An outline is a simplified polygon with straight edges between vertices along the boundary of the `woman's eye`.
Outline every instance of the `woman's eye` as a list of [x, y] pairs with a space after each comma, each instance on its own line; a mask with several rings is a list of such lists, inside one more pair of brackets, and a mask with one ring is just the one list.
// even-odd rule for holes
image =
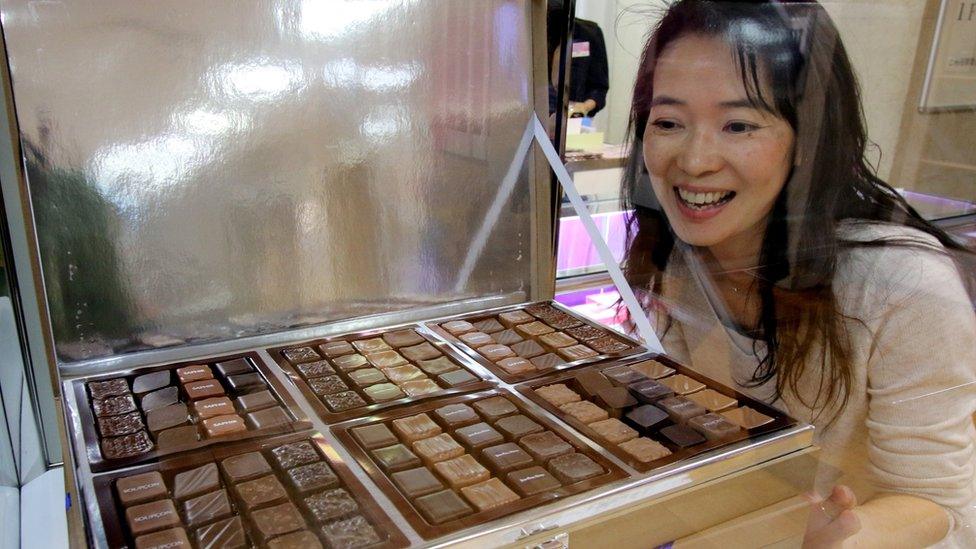
[[737, 134], [740, 133], [747, 133], [759, 129], [759, 126], [751, 123], [739, 121], [734, 121], [727, 124], [726, 123], [725, 130], [729, 132]]
[[654, 121], [652, 125], [656, 128], [662, 130], [667, 131], [677, 130], [680, 126], [678, 123], [672, 120], [665, 120], [658, 120]]

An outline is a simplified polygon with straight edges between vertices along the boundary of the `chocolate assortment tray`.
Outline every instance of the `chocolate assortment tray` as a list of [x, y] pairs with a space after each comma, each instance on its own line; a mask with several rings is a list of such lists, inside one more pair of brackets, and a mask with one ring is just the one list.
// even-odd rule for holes
[[552, 302], [540, 302], [532, 304], [480, 312], [426, 322], [435, 333], [453, 343], [505, 382], [516, 383], [553, 372], [605, 360], [647, 352], [639, 343], [571, 312]]
[[663, 356], [650, 360], [638, 361], [601, 368], [596, 366], [550, 376], [520, 385], [518, 391], [602, 446], [638, 471], [645, 472], [674, 463], [722, 446], [795, 425], [795, 421], [771, 407], [717, 383]]
[[512, 392], [496, 389], [441, 399], [378, 414], [366, 420], [331, 427], [334, 434], [422, 537], [428, 540], [596, 488], [627, 476], [622, 470], [547, 418], [531, 411]]
[[311, 423], [254, 352], [211, 359], [135, 369], [128, 372], [81, 378], [72, 381], [80, 415], [87, 456], [93, 472], [127, 466], [179, 452], [197, 449], [214, 444], [263, 436], [301, 431], [311, 428]]
[[269, 353], [299, 388], [326, 423], [334, 423], [365, 416], [380, 410], [435, 397], [488, 388], [492, 386], [465, 366], [466, 359], [458, 355], [449, 345], [426, 333], [418, 325], [387, 330], [374, 330], [269, 349]]
[[194, 547], [343, 548], [395, 548], [408, 546], [407, 540], [320, 435], [305, 433], [244, 442], [181, 455], [152, 464], [95, 476], [94, 485], [108, 547], [150, 549]]

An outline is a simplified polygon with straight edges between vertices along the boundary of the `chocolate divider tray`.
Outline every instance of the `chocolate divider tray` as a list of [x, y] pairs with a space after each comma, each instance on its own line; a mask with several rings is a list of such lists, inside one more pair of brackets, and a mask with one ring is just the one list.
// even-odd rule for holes
[[[640, 342], [584, 317], [554, 301], [542, 301], [532, 303], [502, 307], [425, 321], [425, 325], [433, 332], [456, 346], [473, 359], [507, 383], [514, 384], [560, 371], [613, 359], [623, 358], [650, 352]], [[444, 328], [445, 324], [460, 321], [473, 323], [475, 332], [484, 332], [477, 325], [493, 321], [496, 331], [487, 333], [492, 342], [500, 344], [515, 353], [513, 358], [522, 358], [533, 366], [529, 370], [523, 361], [518, 371], [508, 371], [463, 340], [468, 333], [454, 333]], [[559, 333], [568, 345], [557, 349], [558, 340], [537, 345], [537, 350], [520, 352], [515, 347], [540, 340]], [[560, 355], [567, 347], [585, 347], [595, 354], [585, 358], [570, 360]], [[518, 326], [543, 323], [541, 329], [549, 332], [533, 336], [518, 332]], [[601, 352], [588, 347], [598, 338], [622, 350]], [[502, 343], [500, 334], [522, 339], [510, 344]], [[501, 315], [514, 314], [513, 319], [501, 321]], [[527, 316], [519, 321], [517, 311], [523, 311]], [[547, 364], [541, 367], [535, 363], [544, 359]], [[580, 337], [571, 337], [574, 332]]]
[[[662, 354], [651, 357], [625, 361], [559, 373], [521, 384], [515, 387], [517, 391], [578, 431], [639, 472], [646, 472], [673, 464], [712, 450], [796, 425], [796, 420], [764, 403], [754, 399], [698, 373]], [[610, 419], [616, 417], [611, 409], [596, 397], [589, 398], [576, 380], [577, 376], [584, 375], [589, 371], [604, 372], [655, 361], [675, 371], [655, 379], [659, 381], [679, 374], [703, 384], [704, 388], [694, 391], [699, 393], [709, 389], [737, 401], [732, 407], [722, 409], [718, 414], [734, 408], [747, 406], [772, 420], [755, 428], [739, 428], [737, 434], [684, 447], [679, 446], [660, 433], [661, 429], [680, 423], [686, 427], [687, 420], [679, 423], [669, 416], [655, 426], [644, 428], [623, 417], [625, 413], [619, 418], [638, 433], [638, 438], [650, 438], [667, 448], [670, 454], [648, 462], [642, 462], [614, 443], [601, 436], [593, 427], [561, 409], [539, 394], [536, 389], [552, 385], [563, 384], [580, 396], [581, 401], [588, 401], [607, 411]], [[631, 411], [646, 403], [639, 401], [625, 410]], [[646, 382], [650, 377], [642, 375], [642, 379], [634, 379], [631, 383]], [[626, 388], [628, 384], [621, 384], [610, 381], [613, 386]], [[669, 396], [688, 396], [673, 393]]]
[[[135, 547], [135, 536], [126, 515], [129, 510], [147, 504], [157, 504], [166, 507], [155, 515], [141, 509], [133, 512], [133, 521], [162, 516], [171, 519], [165, 524], [148, 527], [143, 535], [166, 536], [161, 540], [152, 540], [151, 546], [184, 547], [177, 541], [183, 533], [194, 547], [202, 547], [198, 536], [204, 532], [213, 538], [213, 545], [265, 547], [269, 541], [291, 535], [290, 541], [306, 547], [309, 538], [297, 538], [281, 517], [272, 517], [269, 511], [291, 503], [308, 531], [325, 547], [329, 547], [323, 529], [328, 525], [339, 529], [339, 523], [353, 527], [362, 525], [361, 516], [380, 539], [367, 547], [389, 549], [409, 546], [408, 540], [320, 433], [306, 432], [266, 438], [190, 452], [133, 468], [96, 475], [92, 480], [108, 548]], [[273, 451], [276, 447], [309, 441], [310, 447], [302, 447], [280, 459]], [[315, 511], [303, 500], [310, 498], [332, 504], [318, 511], [330, 513], [319, 520]], [[223, 461], [240, 455], [233, 469]], [[123, 488], [118, 482], [129, 478], [134, 480]], [[248, 538], [239, 544], [233, 542], [234, 532], [239, 542], [242, 535]], [[278, 531], [261, 531], [272, 523]], [[121, 491], [126, 491], [128, 501], [122, 502]], [[255, 451], [264, 457], [255, 462]], [[303, 468], [302, 475], [292, 472]], [[183, 532], [174, 532], [173, 528], [182, 528]], [[328, 467], [316, 466], [324, 461]], [[294, 519], [294, 512], [285, 514]], [[176, 481], [181, 473], [183, 482]]]
[[[125, 371], [84, 377], [71, 380], [80, 416], [86, 456], [93, 472], [125, 467], [185, 451], [195, 450], [212, 445], [264, 436], [309, 430], [311, 423], [285, 388], [255, 351], [162, 365], [141, 367]], [[130, 438], [140, 444], [130, 452], [114, 458], [104, 453], [102, 444], [118, 444], [112, 441], [124, 439], [127, 444]], [[100, 436], [110, 428], [121, 436]], [[152, 388], [148, 391], [136, 391], [136, 382], [143, 389]], [[103, 415], [98, 415], [95, 406], [101, 409]], [[183, 378], [177, 370], [184, 372]]]
[[[268, 353], [285, 372], [306, 398], [324, 422], [331, 424], [366, 416], [392, 407], [412, 404], [429, 399], [485, 389], [495, 386], [469, 367], [471, 360], [431, 333], [421, 325], [412, 324], [398, 327], [376, 329], [311, 340], [294, 344], [269, 348]], [[398, 383], [387, 377], [404, 368], [407, 376], [415, 375], [420, 383], [425, 383], [421, 377], [438, 386], [438, 390], [411, 396], [400, 390], [401, 396], [382, 401], [374, 401], [367, 391], [370, 387], [395, 385], [387, 388], [393, 391], [404, 388], [410, 381]], [[378, 360], [374, 363], [374, 354], [353, 346], [360, 342], [383, 340], [384, 336], [394, 342], [378, 352], [387, 353], [384, 360], [404, 361], [391, 368], [384, 368]], [[355, 405], [343, 409], [330, 409], [326, 402], [329, 398], [350, 392]], [[409, 347], [423, 347], [416, 356], [429, 356], [429, 359], [417, 359], [400, 354]], [[352, 376], [369, 370], [376, 377], [365, 381], [368, 385], [357, 383]], [[453, 386], [441, 378], [446, 375], [459, 375], [471, 378]], [[361, 365], [353, 364], [350, 369], [337, 364], [335, 360], [346, 360], [361, 356]], [[318, 394], [312, 384], [317, 385], [329, 393]], [[330, 349], [330, 353], [344, 353], [331, 356], [323, 350]], [[399, 334], [401, 342], [392, 334]], [[394, 351], [397, 356], [390, 355], [388, 351]], [[408, 335], [412, 330], [417, 337]]]
[[[550, 503], [603, 486], [629, 476], [623, 470], [544, 414], [534, 411], [507, 389], [493, 389], [444, 398], [377, 414], [368, 418], [331, 427], [332, 432], [423, 539], [432, 540], [453, 532], [488, 523], [496, 519]], [[408, 442], [404, 435], [389, 437], [397, 428], [393, 421], [420, 415], [436, 418], [441, 434]], [[427, 440], [445, 440], [444, 435], [453, 439], [453, 448], [463, 445], [463, 455], [452, 451], [453, 458], [436, 457], [419, 451], [417, 443]], [[370, 453], [379, 451], [385, 455], [408, 444], [425, 458], [422, 462], [409, 450], [405, 453], [414, 457], [405, 463], [382, 465]], [[562, 458], [562, 464], [583, 461], [592, 472], [578, 478], [556, 479], [553, 462]], [[449, 462], [478, 463], [471, 470], [480, 472], [477, 479], [466, 479], [464, 484], [448, 480]], [[427, 511], [444, 510], [442, 496], [455, 505], [461, 501], [461, 514], [447, 516], [442, 521], [428, 520], [423, 514], [420, 500], [427, 498]], [[408, 488], [400, 489], [392, 477], [398, 473], [414, 473], [429, 483], [411, 497]], [[484, 509], [473, 500], [468, 488], [482, 489], [503, 499]], [[493, 397], [501, 397], [514, 406], [503, 405], [504, 411], [488, 412], [473, 403], [490, 400], [497, 404]], [[387, 433], [368, 448], [359, 439], [365, 432], [356, 430], [364, 427]], [[525, 439], [530, 436], [555, 442], [549, 455], [542, 454], [541, 445], [532, 450]], [[434, 410], [449, 410], [471, 416], [453, 425]], [[499, 460], [518, 457], [519, 461], [506, 464]], [[492, 434], [491, 440], [475, 440], [486, 433]], [[519, 487], [510, 475], [515, 475], [523, 484]], [[467, 426], [468, 439], [459, 434]], [[543, 483], [529, 490], [529, 482]], [[596, 464], [602, 472], [592, 470]], [[525, 427], [512, 427], [520, 423]]]

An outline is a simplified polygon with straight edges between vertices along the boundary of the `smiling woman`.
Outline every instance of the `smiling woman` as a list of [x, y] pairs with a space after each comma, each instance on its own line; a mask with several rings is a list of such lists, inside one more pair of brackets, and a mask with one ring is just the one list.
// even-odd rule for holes
[[621, 191], [625, 208], [634, 212], [628, 219], [625, 274], [653, 316], [665, 350], [704, 374], [726, 382], [814, 424], [823, 455], [804, 545], [830, 548], [846, 541], [894, 546], [973, 546], [976, 458], [976, 437], [971, 416], [976, 406], [976, 323], [970, 294], [973, 258], [945, 233], [922, 219], [865, 161], [866, 133], [856, 78], [832, 20], [817, 2], [725, 2], [682, 0], [672, 4], [647, 41], [638, 70], [630, 116], [631, 152]]

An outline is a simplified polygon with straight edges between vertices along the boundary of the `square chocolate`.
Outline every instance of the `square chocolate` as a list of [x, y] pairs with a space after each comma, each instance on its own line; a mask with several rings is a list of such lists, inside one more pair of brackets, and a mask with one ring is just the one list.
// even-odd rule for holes
[[637, 405], [637, 401], [630, 393], [627, 388], [621, 387], [614, 387], [609, 389], [604, 389], [598, 392], [595, 399], [598, 404], [612, 411], [616, 411], [613, 415], [619, 416], [622, 409]]
[[412, 446], [414, 453], [417, 455], [429, 466], [434, 463], [458, 457], [464, 454], [464, 448], [457, 443], [449, 434], [443, 433], [436, 436], [415, 441]]
[[318, 347], [322, 354], [329, 358], [334, 358], [345, 355], [354, 353], [356, 351], [348, 341], [333, 341], [322, 344]]
[[299, 530], [270, 540], [267, 545], [268, 549], [321, 549], [322, 545], [318, 537], [308, 530]]
[[575, 339], [561, 332], [551, 332], [539, 336], [537, 339], [540, 344], [546, 348], [552, 351], [565, 347], [569, 347], [578, 343]]
[[282, 407], [273, 407], [250, 413], [246, 415], [246, 423], [250, 429], [261, 430], [286, 425], [291, 423], [291, 418]]
[[189, 420], [189, 413], [186, 405], [182, 403], [179, 403], [164, 407], [151, 410], [147, 415], [147, 423], [149, 430], [155, 433], [166, 429], [187, 423]]
[[674, 425], [662, 428], [660, 433], [674, 444], [682, 448], [691, 446], [702, 443], [706, 441], [704, 437], [694, 430], [684, 425]]
[[392, 350], [387, 350], [368, 354], [367, 353], [366, 358], [368, 362], [377, 368], [384, 369], [407, 364], [406, 360], [399, 352]]
[[658, 442], [644, 437], [623, 442], [618, 447], [640, 463], [648, 463], [667, 456], [671, 455], [671, 451]]
[[327, 463], [323, 461], [319, 461], [313, 463], [293, 468], [288, 470], [288, 475], [292, 485], [298, 492], [307, 492], [324, 488], [328, 488], [339, 485], [339, 480]]
[[293, 503], [287, 502], [276, 506], [255, 511], [251, 515], [254, 531], [262, 542], [271, 538], [280, 535], [303, 529], [306, 525], [301, 515]]
[[367, 449], [373, 449], [397, 444], [398, 440], [385, 424], [379, 423], [375, 424], [352, 428], [351, 431], [353, 435], [362, 446]]
[[437, 379], [444, 385], [450, 387], [454, 387], [477, 381], [478, 378], [468, 371], [464, 369], [458, 369], [437, 376]]
[[110, 379], [112, 380], [98, 382], [94, 381], [87, 383], [92, 400], [99, 400], [114, 396], [124, 396], [130, 393], [129, 387], [125, 378]]
[[328, 408], [334, 412], [340, 412], [366, 405], [366, 402], [356, 393], [352, 391], [346, 391], [337, 393], [325, 395], [322, 398]]
[[100, 445], [102, 453], [105, 459], [120, 459], [140, 455], [151, 451], [154, 447], [153, 443], [145, 431], [138, 431], [138, 432], [117, 437], [105, 438], [101, 440]]
[[551, 318], [545, 320], [547, 324], [558, 330], [565, 330], [583, 325], [583, 322], [569, 315], [563, 315], [565, 316]]
[[659, 427], [669, 418], [668, 414], [659, 408], [649, 404], [645, 404], [634, 408], [625, 414], [625, 418], [629, 423], [645, 433], [655, 428]]
[[475, 330], [474, 329], [473, 325], [469, 322], [461, 320], [456, 320], [443, 323], [441, 326], [444, 330], [455, 336]]
[[604, 470], [602, 467], [587, 456], [579, 453], [573, 453], [556, 457], [549, 461], [547, 467], [552, 474], [564, 484], [571, 484], [585, 480], [603, 474]]
[[588, 399], [592, 399], [602, 390], [612, 388], [614, 385], [600, 372], [596, 370], [586, 370], [576, 375], [575, 380], [579, 391]]
[[271, 452], [280, 469], [287, 469], [321, 460], [319, 453], [309, 441], [302, 441], [275, 447]]
[[689, 419], [707, 413], [705, 408], [685, 397], [679, 396], [673, 396], [656, 401], [655, 405], [667, 412], [672, 422], [684, 424]]
[[132, 392], [138, 395], [153, 391], [170, 385], [171, 375], [170, 370], [162, 370], [156, 372], [140, 375], [134, 378], [132, 386]]
[[247, 479], [267, 474], [273, 471], [264, 456], [259, 452], [249, 452], [224, 459], [220, 465], [225, 474], [232, 482], [237, 483]]
[[247, 427], [242, 418], [235, 414], [228, 414], [207, 419], [202, 422], [203, 431], [208, 438], [213, 438], [246, 431]]
[[556, 352], [559, 356], [568, 361], [571, 362], [593, 358], [599, 354], [582, 343], [558, 349]]
[[626, 386], [639, 381], [644, 381], [648, 379], [645, 376], [635, 371], [628, 366], [622, 365], [602, 370], [602, 373], [615, 384], [619, 386]]
[[610, 335], [606, 335], [599, 338], [594, 339], [587, 342], [588, 346], [601, 354], [614, 354], [623, 352], [632, 348], [632, 345], [624, 342]]
[[532, 358], [530, 362], [541, 370], [555, 368], [567, 363], [564, 359], [557, 355], [552, 353], [549, 353]]
[[136, 537], [135, 543], [136, 549], [190, 549], [192, 546], [187, 536], [185, 529], [180, 527], [176, 527]]
[[518, 442], [532, 457], [544, 463], [550, 459], [555, 457], [574, 452], [573, 446], [551, 431], [543, 431], [545, 432], [527, 435], [521, 438]]
[[143, 430], [145, 427], [143, 423], [142, 416], [137, 412], [121, 415], [97, 418], [99, 431], [103, 437], [110, 437], [131, 434]]
[[421, 413], [412, 416], [396, 419], [392, 421], [392, 429], [404, 442], [411, 443], [417, 440], [431, 437], [441, 433], [442, 429], [425, 413]]
[[424, 517], [432, 524], [439, 524], [460, 518], [474, 512], [474, 510], [466, 503], [452, 490], [444, 490], [419, 497], [415, 501], [415, 505]]
[[[312, 347], [300, 347], [298, 348], [287, 349], [281, 352], [287, 360], [293, 364], [312, 361], [321, 359], [321, 357]], [[223, 375], [230, 375], [229, 373], [222, 372]]]
[[[225, 392], [220, 382], [215, 379], [206, 380], [189, 383], [183, 386], [185, 392], [189, 400], [197, 400], [210, 398], [214, 397], [223, 396]], [[144, 398], [148, 398], [152, 396], [151, 394]], [[145, 404], [142, 405], [145, 409]]]
[[627, 388], [637, 399], [644, 403], [653, 403], [666, 398], [673, 396], [674, 392], [671, 388], [655, 380], [644, 380], [628, 385]]
[[404, 364], [404, 365], [388, 368], [384, 372], [391, 382], [400, 383], [413, 380], [424, 379], [427, 377], [422, 371], [412, 364]]
[[588, 424], [610, 418], [607, 410], [598, 406], [591, 402], [583, 400], [583, 401], [572, 402], [563, 405], [559, 407], [562, 412], [568, 416], [577, 420], [584, 424]]
[[125, 477], [117, 480], [115, 486], [116, 492], [121, 503], [126, 506], [153, 500], [163, 497], [167, 494], [167, 489], [163, 479], [159, 472], [154, 471], [146, 473]]
[[566, 333], [576, 339], [584, 342], [596, 339], [607, 335], [605, 330], [589, 325], [581, 325], [583, 326], [565, 328]]
[[542, 355], [546, 352], [542, 346], [534, 340], [529, 339], [524, 341], [519, 342], [512, 345], [511, 348], [517, 355], [526, 359], [530, 359]]
[[512, 346], [523, 341], [523, 337], [513, 329], [506, 329], [502, 331], [493, 334], [493, 338], [496, 343], [501, 345]]
[[493, 422], [503, 417], [516, 413], [518, 409], [513, 403], [503, 396], [497, 396], [475, 401], [472, 405], [477, 412], [488, 421]]
[[477, 352], [492, 362], [496, 362], [505, 358], [511, 357], [515, 355], [514, 351], [510, 348], [504, 345], [498, 344], [488, 344], [490, 345], [485, 345], [477, 349]]
[[98, 400], [94, 400], [92, 404], [94, 413], [98, 417], [103, 417], [124, 414], [136, 411], [136, 404], [131, 395], [127, 394], [122, 396], [112, 396]]
[[483, 332], [474, 331], [463, 334], [459, 336], [460, 341], [473, 348], [477, 348], [486, 345], [495, 343], [494, 339], [489, 335]]
[[309, 386], [315, 394], [320, 396], [333, 394], [348, 391], [349, 387], [345, 383], [339, 376], [332, 375], [321, 377], [308, 380]]
[[216, 519], [231, 515], [232, 511], [229, 499], [225, 490], [218, 490], [187, 500], [183, 505], [184, 515], [187, 521], [187, 525], [193, 527], [210, 521]]
[[405, 393], [397, 385], [390, 383], [379, 383], [365, 388], [364, 392], [367, 398], [372, 402], [376, 403], [389, 401], [406, 397]]
[[358, 354], [352, 354], [348, 355], [345, 355], [332, 359], [332, 364], [343, 371], [349, 371], [366, 366], [368, 362], [365, 356]]
[[498, 314], [498, 319], [503, 326], [511, 328], [516, 325], [533, 322], [535, 318], [523, 310], [517, 310], [513, 311]]
[[520, 357], [511, 357], [500, 360], [496, 364], [506, 372], [512, 375], [521, 375], [537, 371], [535, 367], [527, 359]]
[[330, 366], [328, 362], [324, 360], [297, 365], [295, 368], [301, 375], [307, 379], [317, 377], [335, 374], [335, 370]]
[[659, 379], [658, 382], [669, 387], [678, 395], [687, 395], [703, 389], [706, 385], [690, 377], [681, 374], [677, 374], [671, 376]]
[[178, 473], [174, 478], [173, 483], [173, 494], [176, 499], [183, 499], [192, 497], [215, 490], [220, 487], [219, 474], [216, 463], [209, 463], [202, 466]]
[[397, 471], [416, 467], [422, 464], [420, 459], [402, 444], [396, 444], [389, 447], [379, 448], [372, 451], [373, 456], [383, 469], [390, 471]]
[[524, 337], [535, 337], [554, 332], [553, 328], [540, 321], [537, 321], [525, 324], [521, 324], [515, 327], [516, 332], [517, 332]]
[[380, 370], [373, 368], [363, 368], [349, 372], [348, 376], [353, 383], [360, 387], [364, 387], [387, 381], [387, 377]]
[[273, 395], [267, 390], [257, 392], [242, 395], [236, 399], [237, 406], [241, 412], [251, 412], [272, 406], [278, 404]]
[[444, 406], [434, 410], [433, 417], [440, 424], [449, 429], [454, 429], [479, 422], [480, 418], [474, 410], [466, 404], [459, 403]]
[[542, 467], [536, 466], [511, 472], [506, 475], [509, 484], [520, 494], [525, 497], [554, 490], [561, 488], [561, 483]]
[[731, 422], [721, 415], [715, 413], [714, 412], [688, 419], [688, 426], [705, 436], [707, 440], [718, 440], [738, 434], [740, 430], [739, 426]]
[[497, 478], [492, 478], [486, 481], [473, 485], [462, 488], [461, 491], [465, 498], [480, 511], [485, 511], [519, 501], [520, 497]]
[[[235, 359], [216, 363], [215, 368], [221, 376], [225, 377], [233, 375], [248, 373], [254, 370], [254, 369], [248, 360], [244, 357], [240, 357]], [[317, 360], [319, 358], [316, 354], [311, 360]]]
[[304, 501], [306, 506], [318, 522], [324, 522], [336, 519], [353, 512], [357, 511], [359, 506], [355, 499], [343, 488], [336, 488], [328, 491], [318, 493], [305, 498]]
[[744, 429], [751, 429], [758, 428], [775, 420], [773, 418], [746, 406], [741, 407], [721, 412], [721, 415], [728, 420]]
[[442, 355], [434, 346], [427, 342], [417, 345], [401, 348], [400, 351], [408, 360], [415, 362], [422, 360], [429, 360]]
[[176, 371], [177, 378], [180, 384], [184, 384], [195, 381], [199, 381], [213, 378], [212, 372], [209, 366], [204, 364], [199, 364], [178, 368]]
[[429, 360], [422, 360], [417, 363], [421, 370], [422, 370], [429, 375], [435, 376], [458, 369], [460, 367], [446, 356], [442, 356]]
[[[382, 541], [381, 536], [367, 520], [361, 516], [357, 515], [350, 518], [325, 524], [321, 530], [331, 548], [348, 548], [372, 546]], [[304, 549], [308, 546], [300, 546]]]
[[543, 431], [543, 427], [524, 415], [519, 414], [499, 419], [494, 425], [495, 428], [506, 436], [511, 440], [516, 441], [526, 435]]
[[617, 444], [637, 437], [639, 433], [616, 418], [609, 418], [609, 419], [592, 423], [588, 426], [596, 433], [598, 437], [612, 444]]
[[137, 536], [157, 530], [181, 525], [180, 518], [172, 500], [166, 499], [138, 505], [127, 508], [125, 512], [127, 522], [133, 535]]
[[194, 444], [200, 440], [200, 435], [196, 425], [187, 425], [168, 429], [159, 432], [156, 436], [158, 447], [162, 450], [170, 451], [176, 448], [186, 448]]
[[383, 340], [390, 346], [396, 348], [415, 345], [425, 342], [425, 338], [412, 329], [404, 329], [400, 330], [388, 332], [382, 335]]
[[[419, 396], [438, 392], [442, 390], [440, 386], [431, 379], [420, 379], [403, 382], [400, 386], [403, 392], [408, 396]], [[452, 372], [441, 377], [447, 377], [455, 372]]]
[[192, 408], [195, 415], [202, 420], [221, 415], [234, 414], [236, 411], [230, 399], [226, 397], [215, 397], [196, 401], [192, 403]]
[[402, 471], [393, 473], [391, 477], [394, 482], [401, 491], [409, 498], [414, 498], [432, 493], [444, 489], [443, 484], [427, 469], [422, 467]]
[[476, 424], [460, 428], [455, 431], [455, 436], [466, 446], [472, 450], [504, 442], [504, 437], [487, 423], [482, 422]]
[[490, 477], [490, 472], [467, 453], [458, 457], [436, 463], [432, 466], [438, 476], [448, 483], [454, 489], [456, 489], [486, 480]]
[[559, 407], [572, 402], [577, 402], [581, 400], [580, 395], [562, 383], [558, 383], [537, 388], [534, 391], [536, 394], [554, 406]]
[[486, 333], [491, 334], [502, 331], [506, 328], [494, 318], [487, 318], [473, 323], [473, 327], [477, 330]]
[[241, 521], [240, 517], [233, 517], [197, 529], [196, 536], [198, 546], [203, 547], [247, 547], [247, 541]]
[[651, 379], [659, 379], [676, 373], [674, 369], [666, 366], [655, 360], [647, 360], [628, 366], [633, 370]]
[[179, 397], [178, 390], [175, 386], [171, 386], [148, 393], [143, 396], [140, 401], [140, 405], [143, 411], [146, 412], [174, 404], [179, 401]]
[[513, 443], [505, 443], [498, 445], [489, 447], [484, 449], [481, 455], [487, 461], [489, 466], [494, 472], [498, 473], [526, 467], [533, 464], [533, 458], [521, 448]]
[[391, 348], [381, 337], [375, 337], [373, 338], [365, 339], [353, 341], [352, 344], [360, 353], [365, 354], [391, 350]]

